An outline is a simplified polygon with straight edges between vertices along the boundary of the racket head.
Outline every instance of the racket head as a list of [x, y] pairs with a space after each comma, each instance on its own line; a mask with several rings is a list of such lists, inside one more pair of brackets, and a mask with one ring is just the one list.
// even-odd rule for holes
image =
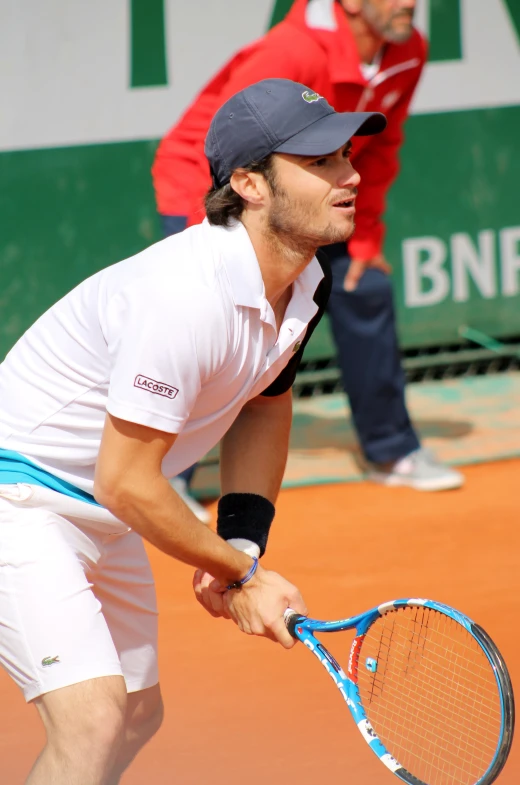
[[[514, 728], [514, 700], [511, 682], [504, 660], [491, 638], [469, 618], [448, 606], [433, 601], [415, 598], [391, 601], [358, 616], [333, 622], [325, 622], [287, 614], [286, 621], [290, 633], [301, 639], [323, 664], [339, 688], [365, 740], [383, 763], [401, 779], [413, 785], [489, 785], [496, 780], [506, 762], [511, 746]], [[315, 636], [315, 632], [330, 632], [356, 629], [348, 658], [346, 672]]]

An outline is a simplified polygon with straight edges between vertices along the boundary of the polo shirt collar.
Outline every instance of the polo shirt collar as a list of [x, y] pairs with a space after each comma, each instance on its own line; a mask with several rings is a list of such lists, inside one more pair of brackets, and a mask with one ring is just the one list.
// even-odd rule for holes
[[[248, 233], [241, 221], [235, 221], [231, 227], [222, 227], [212, 226], [205, 218], [204, 222], [218, 238], [222, 261], [226, 270], [235, 305], [256, 308], [265, 313], [265, 288], [259, 264], [251, 241]], [[319, 283], [324, 275], [318, 260], [314, 257], [309, 264], [298, 277], [294, 283], [293, 296], [296, 291], [307, 297], [312, 301]]]
[[[300, 336], [317, 312], [319, 307], [313, 299], [317, 288], [324, 275], [323, 270], [315, 256], [294, 283], [292, 297], [287, 307], [279, 337], [282, 351], [287, 342], [291, 342], [293, 336]], [[290, 335], [283, 335], [286, 331]]]
[[308, 294], [312, 300], [320, 282], [324, 277], [323, 269], [315, 256], [296, 280], [295, 282], [303, 293]]
[[235, 221], [231, 227], [219, 227], [208, 225], [218, 238], [222, 261], [226, 270], [235, 305], [257, 308], [262, 310], [265, 299], [265, 288], [257, 258], [247, 231], [241, 221]]

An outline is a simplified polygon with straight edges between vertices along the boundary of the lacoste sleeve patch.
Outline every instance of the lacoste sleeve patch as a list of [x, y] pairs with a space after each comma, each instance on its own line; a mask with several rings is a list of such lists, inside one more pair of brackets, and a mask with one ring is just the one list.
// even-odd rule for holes
[[134, 387], [136, 387], [150, 393], [163, 396], [170, 399], [174, 399], [179, 392], [179, 389], [171, 385], [151, 379], [143, 375], [139, 374], [135, 378], [134, 383]]

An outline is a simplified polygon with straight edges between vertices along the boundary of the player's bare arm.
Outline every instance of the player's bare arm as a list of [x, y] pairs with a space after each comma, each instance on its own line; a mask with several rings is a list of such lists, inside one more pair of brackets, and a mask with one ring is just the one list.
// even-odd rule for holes
[[[272, 397], [259, 395], [246, 404], [235, 421], [222, 440], [220, 466], [222, 494], [240, 493], [255, 494], [275, 503], [280, 489], [287, 459], [292, 413], [292, 395], [290, 390], [283, 394]], [[199, 602], [214, 616], [228, 616], [230, 612], [218, 585], [213, 585], [213, 576], [198, 569], [193, 580], [195, 594]], [[238, 537], [231, 542], [252, 555], [259, 555], [259, 551], [247, 538], [245, 530], [242, 538]]]
[[[275, 503], [280, 489], [287, 460], [292, 413], [292, 390], [274, 397], [259, 396], [248, 402], [221, 443], [221, 482], [223, 494], [235, 492], [257, 494]], [[303, 602], [295, 587], [286, 581], [282, 586], [278, 574], [264, 570], [259, 577], [259, 581], [246, 584], [240, 591], [226, 592], [223, 597], [224, 610], [232, 617], [242, 631], [251, 634], [264, 635], [280, 642], [287, 648], [291, 647], [292, 642], [286, 632], [283, 616], [285, 603], [297, 602], [303, 607]]]
[[292, 393], [291, 389], [282, 395], [271, 397], [259, 395], [245, 405], [237, 418], [221, 442], [221, 457], [220, 468], [222, 493], [254, 493], [264, 496], [274, 504], [280, 489], [287, 460], [292, 414]]
[[[252, 567], [252, 557], [233, 547], [201, 523], [197, 519], [176, 493], [161, 472], [162, 460], [175, 441], [177, 436], [122, 420], [107, 414], [95, 476], [94, 491], [97, 500], [105, 506], [116, 516], [153, 545], [169, 555], [215, 577], [221, 588], [240, 581]], [[283, 612], [290, 606], [303, 613], [306, 608], [297, 589], [278, 575], [258, 567], [256, 574], [241, 590], [239, 600], [233, 600], [240, 592], [230, 592], [226, 615], [233, 618], [243, 632], [265, 636], [278, 641], [287, 648], [291, 648], [294, 642], [288, 634], [283, 623]]]
[[241, 579], [251, 567], [251, 557], [233, 548], [197, 520], [173, 489], [161, 472], [162, 459], [175, 443], [176, 434], [170, 434], [116, 418], [107, 413], [95, 475], [94, 492], [97, 501], [105, 506], [117, 517], [152, 544], [167, 554], [185, 563], [210, 572], [225, 585]]

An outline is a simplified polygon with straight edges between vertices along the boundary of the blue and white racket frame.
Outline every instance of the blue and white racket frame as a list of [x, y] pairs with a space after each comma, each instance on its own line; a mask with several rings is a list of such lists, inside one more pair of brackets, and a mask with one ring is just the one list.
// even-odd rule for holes
[[[500, 738], [495, 755], [485, 773], [474, 785], [491, 785], [502, 771], [510, 751], [513, 737], [515, 716], [513, 691], [510, 677], [502, 655], [488, 634], [477, 624], [468, 617], [449, 606], [431, 600], [419, 598], [407, 598], [386, 602], [363, 613], [346, 619], [334, 621], [323, 621], [300, 615], [289, 608], [285, 613], [285, 622], [291, 635], [302, 642], [319, 660], [333, 680], [346, 703], [361, 734], [371, 749], [386, 767], [402, 780], [410, 785], [429, 785], [408, 772], [388, 751], [378, 737], [367, 717], [361, 701], [357, 681], [358, 660], [363, 639], [367, 631], [376, 620], [387, 613], [405, 607], [423, 607], [438, 611], [462, 625], [473, 637], [482, 649], [490, 664], [495, 677], [500, 698], [501, 718]], [[351, 646], [346, 673], [320, 640], [315, 637], [315, 632], [335, 632], [355, 629], [356, 633]]]

